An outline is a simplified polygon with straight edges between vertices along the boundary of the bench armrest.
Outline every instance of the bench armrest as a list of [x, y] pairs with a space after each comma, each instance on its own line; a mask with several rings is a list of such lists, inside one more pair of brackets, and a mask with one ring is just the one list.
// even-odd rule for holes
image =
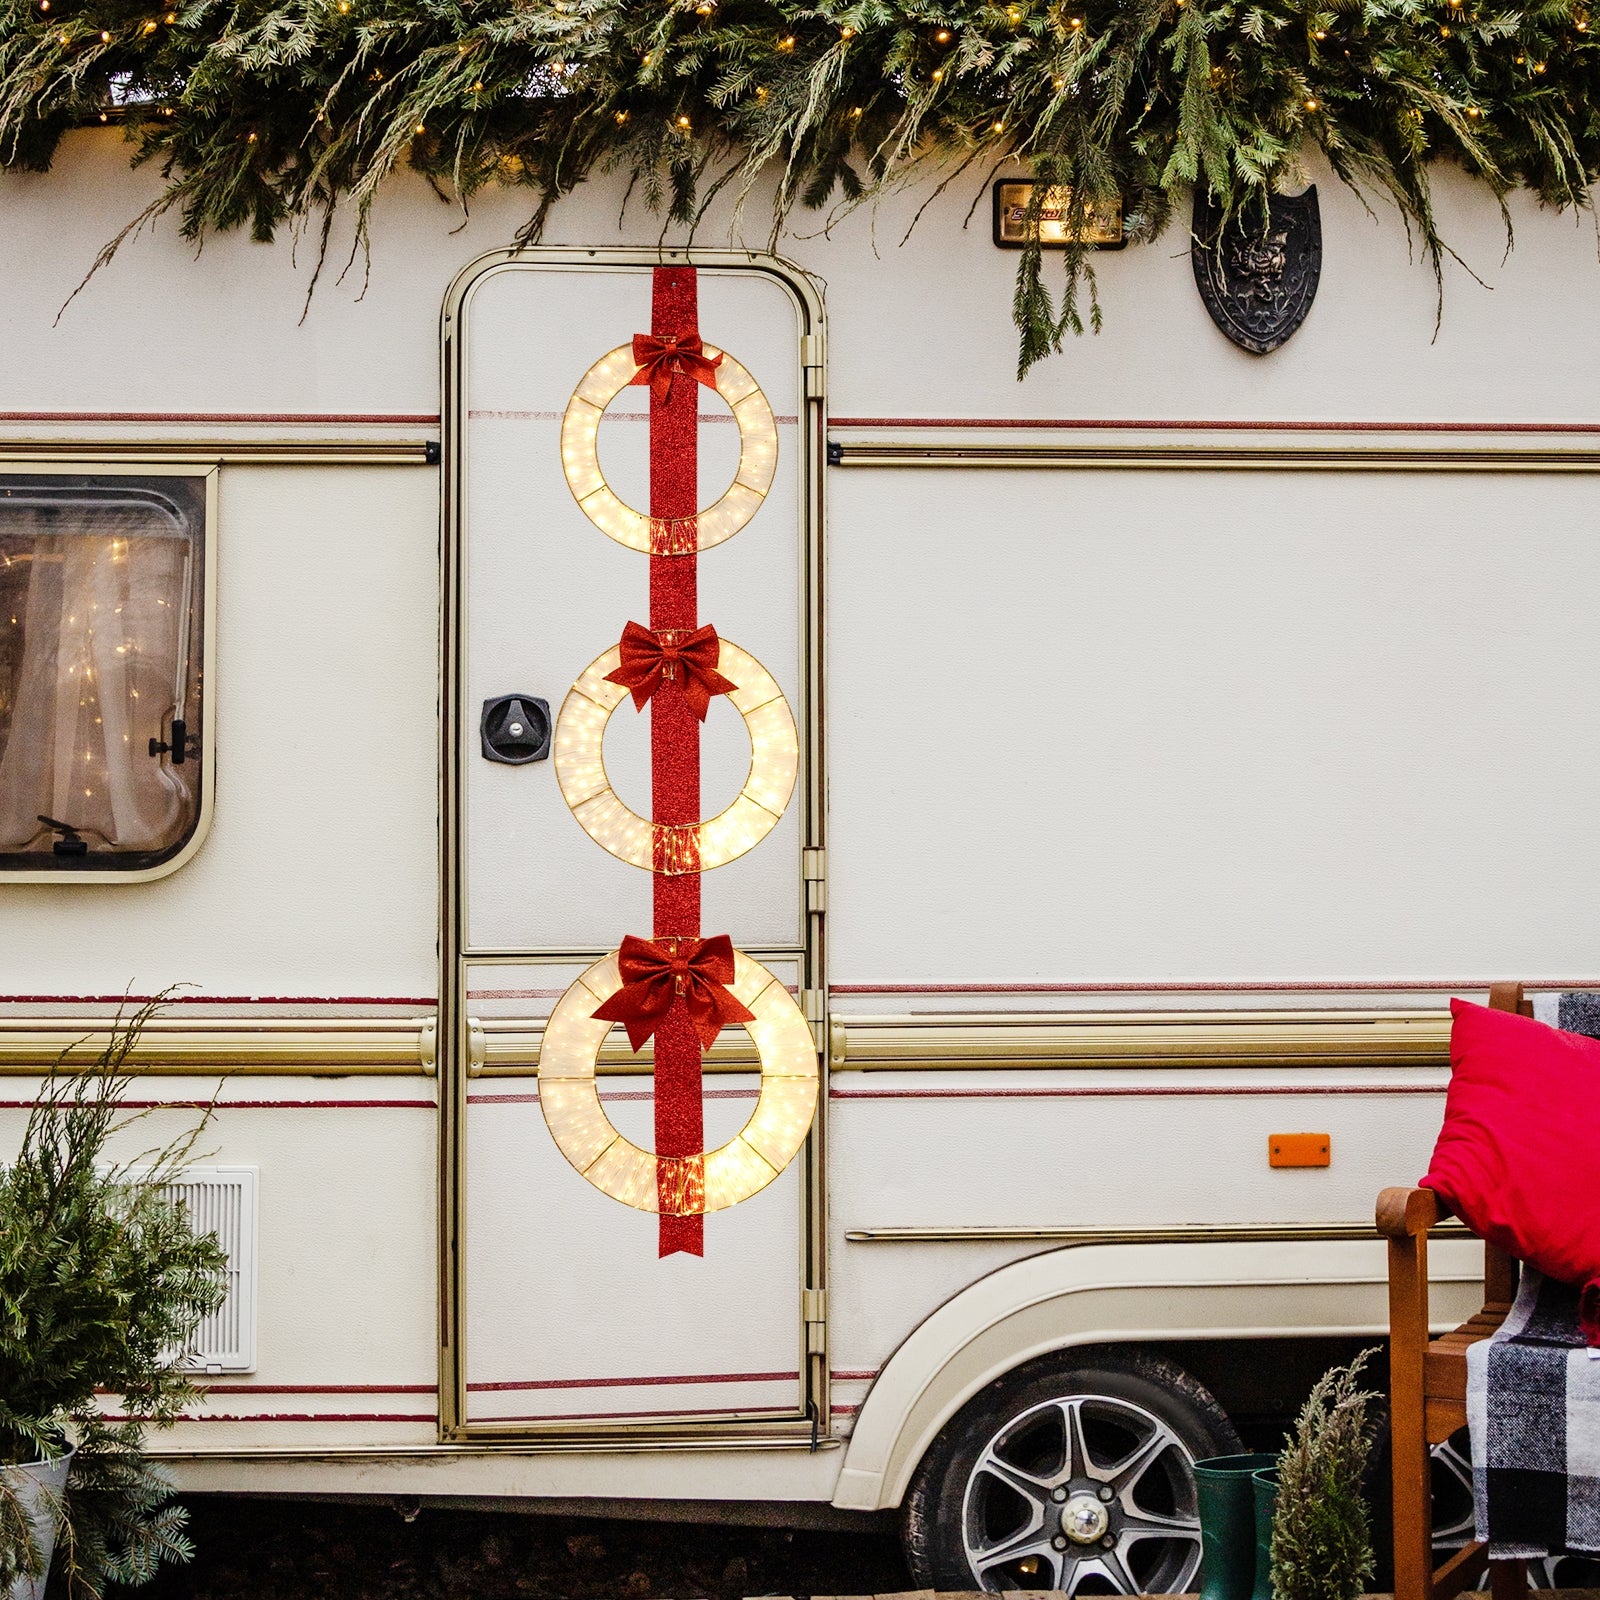
[[1382, 1235], [1395, 1241], [1422, 1236], [1451, 1214], [1447, 1205], [1434, 1190], [1414, 1187], [1388, 1187], [1379, 1194], [1376, 1209], [1376, 1229]]

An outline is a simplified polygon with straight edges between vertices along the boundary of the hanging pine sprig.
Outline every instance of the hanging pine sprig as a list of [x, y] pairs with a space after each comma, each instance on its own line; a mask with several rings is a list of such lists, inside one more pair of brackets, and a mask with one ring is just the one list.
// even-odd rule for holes
[[[186, 236], [247, 226], [258, 240], [309, 221], [326, 231], [338, 206], [352, 204], [363, 241], [374, 197], [391, 171], [406, 164], [446, 193], [466, 198], [489, 183], [525, 185], [533, 195], [524, 240], [537, 239], [552, 204], [594, 172], [626, 171], [643, 200], [690, 226], [725, 188], [743, 205], [763, 175], [775, 175], [774, 238], [795, 209], [858, 204], [918, 171], [1017, 162], [1071, 191], [1074, 213], [1120, 198], [1138, 239], [1156, 235], [1194, 184], [1208, 184], [1226, 212], [1298, 180], [1303, 154], [1319, 147], [1343, 180], [1387, 194], [1416, 228], [1437, 273], [1449, 248], [1436, 228], [1429, 165], [1450, 160], [1503, 196], [1521, 185], [1552, 207], [1584, 206], [1600, 169], [1600, 42], [1578, 0], [938, 0], [278, 0], [46, 0], [0, 0], [0, 164], [41, 171], [69, 127], [118, 120], [169, 181], [153, 212], [177, 211]], [[1023, 370], [1098, 318], [1090, 255], [1071, 248], [1053, 288], [1037, 249], [1021, 253], [1015, 301]]]

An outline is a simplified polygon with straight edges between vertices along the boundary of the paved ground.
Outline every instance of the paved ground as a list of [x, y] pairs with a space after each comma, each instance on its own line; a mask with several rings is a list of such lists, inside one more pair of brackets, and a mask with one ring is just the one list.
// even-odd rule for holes
[[118, 1591], [129, 1600], [532, 1600], [740, 1600], [747, 1596], [868, 1595], [912, 1588], [894, 1533], [864, 1533], [672, 1524], [425, 1509], [409, 1524], [391, 1508], [215, 1498], [190, 1501], [197, 1558], [191, 1566], [164, 1571], [154, 1584], [136, 1591]]

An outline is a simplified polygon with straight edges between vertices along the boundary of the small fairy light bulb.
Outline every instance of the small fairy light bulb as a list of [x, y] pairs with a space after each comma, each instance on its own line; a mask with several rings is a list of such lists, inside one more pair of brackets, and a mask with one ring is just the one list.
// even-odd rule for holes
[[691, 125], [690, 118], [686, 115], [680, 115], [677, 119], [677, 124], [680, 129], [688, 129]]
[[112, 36], [109, 31], [101, 31], [100, 38], [102, 43], [107, 43], [111, 42]]
[[785, 51], [789, 51], [794, 49], [796, 42], [795, 36], [791, 35], [786, 35], [778, 41], [778, 49]]
[[108, 123], [108, 113], [102, 111], [99, 115], [99, 121], [103, 124]]
[[247, 142], [257, 142], [257, 136], [256, 132], [252, 130], [247, 134]]
[[1065, 79], [1060, 77], [1053, 78], [1053, 87], [1058, 91], [1065, 87]]
[[935, 41], [942, 44], [950, 42], [952, 36], [949, 30], [945, 29], [938, 29], [935, 34]]
[[1547, 64], [1542, 61], [1535, 64], [1534, 68], [1535, 74], [1544, 74], [1547, 69]]
[[167, 25], [175, 25], [178, 19], [176, 12], [170, 12], [165, 15], [164, 20]]
[[1525, 64], [1525, 57], [1519, 55], [1515, 59], [1515, 64], [1520, 66]]
[[991, 132], [998, 135], [1004, 131], [1004, 122], [996, 120], [991, 127]]
[[1468, 107], [1466, 113], [1469, 119], [1477, 119], [1480, 115], [1479, 109], [1475, 107]]
[[1325, 30], [1318, 29], [1314, 33], [1313, 38], [1319, 42], [1325, 40], [1327, 35]]
[[1074, 16], [1069, 19], [1069, 28], [1074, 31], [1081, 30], [1084, 25], [1084, 21], [1082, 17]]
[[847, 26], [841, 29], [841, 39], [848, 40], [855, 36], [856, 30], [852, 27]]
[[934, 69], [931, 75], [932, 81], [936, 83], [942, 80], [943, 74], [943, 69]]
[[709, 0], [703, 0], [696, 8], [697, 14], [703, 16], [709, 16], [715, 11], [715, 5]]
[[768, 90], [763, 86], [758, 86], [755, 91], [757, 100], [765, 100], [768, 96]]
[[1316, 112], [1319, 108], [1320, 102], [1315, 98], [1308, 97], [1304, 102], [1304, 109], [1309, 112]]
[[1442, 26], [1440, 30], [1441, 36], [1447, 38], [1451, 36], [1451, 29], [1447, 26]]
[[422, 135], [426, 133], [426, 128], [424, 124], [419, 122], [414, 127], [414, 133], [417, 135]]
[[849, 114], [852, 119], [859, 118], [863, 113], [863, 107], [852, 107]]

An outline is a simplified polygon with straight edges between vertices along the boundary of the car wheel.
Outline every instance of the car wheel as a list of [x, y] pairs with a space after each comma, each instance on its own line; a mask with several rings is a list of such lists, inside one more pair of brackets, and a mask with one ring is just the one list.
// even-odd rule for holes
[[1056, 1590], [1070, 1595], [1192, 1592], [1202, 1550], [1193, 1471], [1195, 1461], [1241, 1450], [1235, 1430], [1208, 1391], [1173, 1362], [1141, 1351], [1087, 1349], [1035, 1362], [987, 1386], [948, 1423], [919, 1465], [906, 1500], [902, 1536], [916, 1582], [939, 1589]]

